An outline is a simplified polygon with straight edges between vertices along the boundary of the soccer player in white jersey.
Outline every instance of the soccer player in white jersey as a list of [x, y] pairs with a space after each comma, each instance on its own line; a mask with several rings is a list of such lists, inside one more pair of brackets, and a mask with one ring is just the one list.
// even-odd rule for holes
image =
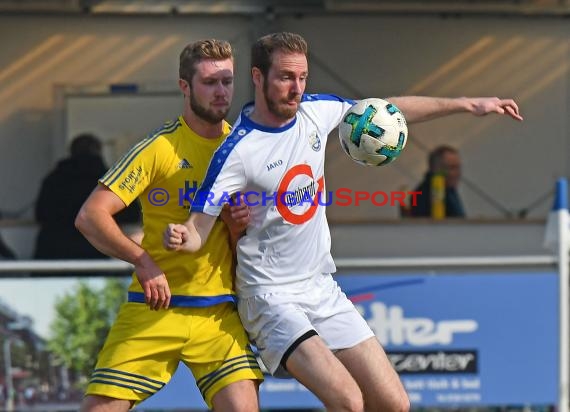
[[[331, 275], [336, 269], [330, 253], [330, 235], [323, 201], [318, 201], [324, 192], [324, 159], [327, 137], [354, 101], [330, 95], [304, 95], [308, 75], [307, 44], [301, 36], [291, 33], [275, 33], [260, 38], [252, 47], [252, 76], [255, 89], [255, 101], [245, 106], [231, 134], [215, 153], [199, 193], [195, 197], [190, 218], [184, 225], [170, 224], [164, 234], [164, 246], [172, 250], [196, 251], [204, 245], [225, 201], [239, 192], [241, 200], [248, 203], [251, 215], [247, 233], [237, 242], [238, 263], [236, 285], [239, 298], [238, 309], [243, 323], [269, 371], [277, 377], [286, 371], [315, 394], [329, 411], [408, 411], [409, 402], [405, 389], [370, 327], [337, 285]], [[516, 102], [510, 99], [488, 98], [438, 98], [409, 96], [389, 98], [405, 115], [410, 124], [454, 113], [467, 112], [477, 115], [492, 113], [505, 114], [522, 121]]]

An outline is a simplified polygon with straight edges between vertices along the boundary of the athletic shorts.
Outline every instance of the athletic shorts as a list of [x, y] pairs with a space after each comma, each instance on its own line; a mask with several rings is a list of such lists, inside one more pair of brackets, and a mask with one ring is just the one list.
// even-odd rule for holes
[[212, 409], [212, 398], [220, 390], [231, 383], [243, 380], [263, 380], [263, 374], [249, 345], [248, 340], [233, 303], [225, 303], [207, 307], [190, 308], [172, 307], [166, 310], [152, 311], [144, 303], [124, 303], [98, 357], [97, 363], [86, 391], [86, 395], [100, 395], [118, 399], [130, 400], [137, 404], [158, 391], [170, 380], [181, 360], [190, 368], [207, 406]]
[[288, 377], [285, 369], [281, 364], [285, 354], [290, 355], [290, 351], [315, 331], [332, 351], [353, 347], [374, 335], [373, 331], [351, 302], [341, 290], [332, 276], [327, 274], [315, 276], [310, 287], [306, 288], [304, 292], [298, 293], [275, 292], [239, 299], [238, 308], [242, 322], [250, 337], [257, 347], [261, 358], [270, 373], [277, 377]]

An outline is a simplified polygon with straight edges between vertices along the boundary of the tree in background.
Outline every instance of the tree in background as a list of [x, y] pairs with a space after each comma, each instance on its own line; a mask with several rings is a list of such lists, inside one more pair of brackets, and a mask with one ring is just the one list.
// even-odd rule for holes
[[106, 278], [104, 286], [100, 289], [93, 288], [84, 280], [78, 282], [74, 289], [56, 300], [55, 307], [56, 314], [51, 326], [51, 334], [48, 344], [49, 349], [60, 359], [63, 364], [72, 373], [72, 382], [85, 383], [94, 366], [98, 353], [102, 346], [119, 307], [125, 300], [127, 287], [123, 279], [113, 278]]

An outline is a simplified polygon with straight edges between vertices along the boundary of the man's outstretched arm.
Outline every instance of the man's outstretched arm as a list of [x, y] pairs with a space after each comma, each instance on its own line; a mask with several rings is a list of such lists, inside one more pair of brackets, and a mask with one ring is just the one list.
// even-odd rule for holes
[[458, 113], [470, 113], [477, 116], [483, 116], [492, 113], [507, 115], [517, 120], [522, 121], [523, 119], [519, 112], [518, 104], [512, 99], [502, 99], [495, 97], [471, 97], [449, 98], [418, 96], [399, 96], [386, 98], [387, 100], [396, 105], [404, 114], [408, 123], [416, 123], [430, 120]]

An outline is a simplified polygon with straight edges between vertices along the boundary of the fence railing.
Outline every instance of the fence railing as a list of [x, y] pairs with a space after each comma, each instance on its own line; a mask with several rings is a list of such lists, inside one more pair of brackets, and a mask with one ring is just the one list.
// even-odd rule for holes
[[[558, 262], [557, 256], [551, 255], [522, 255], [518, 256], [476, 256], [454, 257], [403, 257], [381, 258], [340, 258], [334, 259], [338, 269], [365, 269], [424, 268], [428, 269], [454, 267], [493, 267], [516, 266], [555, 266]], [[133, 269], [132, 264], [116, 259], [104, 259], [102, 260], [20, 260], [0, 261], [0, 277], [20, 277], [22, 273], [27, 273], [33, 276], [41, 277], [45, 273], [61, 272], [63, 274], [78, 274], [98, 272], [98, 276], [114, 276]]]

